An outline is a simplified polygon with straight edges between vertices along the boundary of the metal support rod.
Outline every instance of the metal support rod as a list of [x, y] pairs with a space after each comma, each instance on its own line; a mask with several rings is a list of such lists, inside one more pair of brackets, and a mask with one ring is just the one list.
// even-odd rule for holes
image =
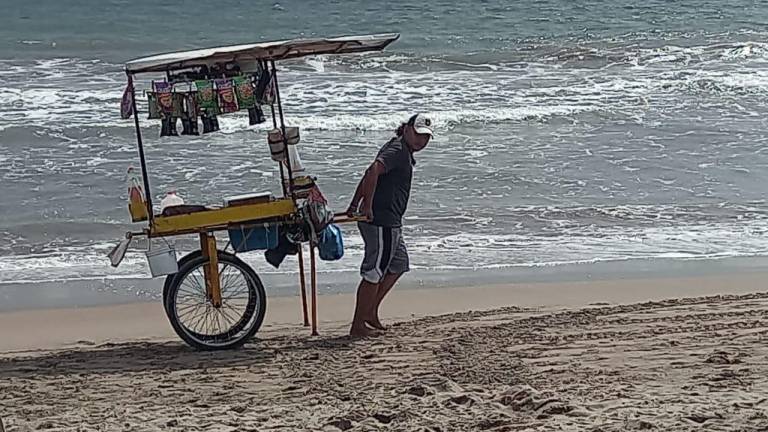
[[318, 336], [317, 309], [317, 283], [316, 270], [315, 249], [315, 245], [314, 241], [310, 240], [309, 247], [310, 245], [311, 289], [311, 296], [312, 302], [311, 309], [312, 315], [312, 336]]
[[[288, 197], [288, 193], [287, 186], [285, 180], [285, 172], [283, 164], [280, 162], [278, 162], [280, 171], [281, 182], [281, 186], [283, 193], [283, 197], [286, 198]], [[277, 121], [276, 112], [274, 106], [274, 101], [270, 104], [270, 108], [273, 125], [273, 129], [278, 129], [278, 125]], [[260, 62], [263, 70], [268, 74], [272, 74], [269, 68], [269, 64], [264, 60]], [[264, 90], [267, 91], [267, 89]]]
[[278, 110], [282, 135], [283, 137], [285, 157], [285, 162], [288, 173], [288, 191], [295, 204], [296, 199], [293, 190], [293, 176], [286, 133], [286, 129], [283, 110], [279, 88], [276, 66], [274, 60], [271, 61], [272, 71], [272, 79], [274, 80], [275, 92], [278, 106]]
[[[287, 186], [285, 180], [285, 172], [283, 164], [280, 162], [278, 162], [280, 171], [281, 186], [283, 193], [283, 197], [287, 199], [288, 195]], [[278, 128], [274, 106], [274, 104], [270, 104], [270, 109], [272, 116], [273, 124], [273, 128], [276, 129]]]
[[136, 97], [135, 88], [133, 84], [133, 75], [127, 74], [130, 82], [132, 102], [132, 107], [134, 118], [135, 128], [143, 180], [149, 221], [149, 225], [151, 226], [154, 218], [154, 212], [152, 204], [151, 192], [150, 187], [142, 138], [139, 120], [139, 114], [137, 110]]
[[303, 253], [303, 246], [299, 243], [298, 258], [299, 262], [300, 282], [300, 292], [302, 304], [303, 318], [303, 322], [305, 327], [310, 326], [308, 315], [306, 292], [305, 270], [304, 266]]

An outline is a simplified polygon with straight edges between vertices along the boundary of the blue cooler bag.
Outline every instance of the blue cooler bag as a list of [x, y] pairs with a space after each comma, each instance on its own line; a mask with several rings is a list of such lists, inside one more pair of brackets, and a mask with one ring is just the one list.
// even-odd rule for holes
[[338, 260], [343, 257], [343, 242], [341, 230], [335, 224], [329, 224], [320, 234], [318, 247], [320, 260], [331, 261]]
[[236, 252], [244, 252], [256, 250], [266, 250], [275, 248], [278, 243], [278, 225], [262, 224], [264, 225], [239, 225], [229, 227], [228, 232], [231, 244]]

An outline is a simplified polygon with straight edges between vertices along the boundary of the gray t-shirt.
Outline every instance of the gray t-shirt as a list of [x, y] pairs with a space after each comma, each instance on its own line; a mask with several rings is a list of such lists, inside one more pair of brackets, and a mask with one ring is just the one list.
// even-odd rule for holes
[[373, 200], [373, 225], [393, 228], [402, 226], [402, 218], [407, 208], [410, 193], [413, 168], [415, 161], [409, 148], [402, 138], [396, 137], [385, 144], [380, 150], [376, 159], [382, 163], [386, 171], [379, 177]]

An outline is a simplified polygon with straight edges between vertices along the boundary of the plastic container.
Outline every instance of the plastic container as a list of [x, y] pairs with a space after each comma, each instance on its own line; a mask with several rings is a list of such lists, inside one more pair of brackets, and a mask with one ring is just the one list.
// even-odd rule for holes
[[268, 142], [270, 149], [271, 158], [275, 161], [280, 162], [285, 160], [285, 145], [282, 138], [282, 132], [278, 129], [272, 129], [268, 134]]
[[239, 225], [230, 227], [228, 231], [231, 244], [236, 252], [245, 252], [255, 250], [263, 250], [274, 249], [278, 243], [278, 225], [272, 224], [261, 224], [259, 225]]
[[303, 165], [296, 146], [290, 145], [289, 144], [288, 149], [289, 159], [291, 164], [291, 168], [292, 176], [294, 179], [305, 176], [305, 169]]
[[150, 246], [146, 253], [146, 256], [152, 276], [157, 277], [178, 273], [178, 263], [175, 250], [169, 245], [165, 245], [153, 248], [150, 242]]
[[148, 219], [148, 211], [144, 193], [138, 173], [133, 167], [129, 167], [127, 176], [129, 205], [128, 206], [130, 215], [133, 222], [143, 221]]
[[161, 200], [161, 209], [160, 207], [161, 214], [166, 208], [185, 204], [184, 203], [183, 199], [177, 195], [175, 189], [167, 192], [166, 196]]
[[289, 153], [292, 146], [298, 144], [300, 141], [299, 127], [285, 127], [286, 135], [287, 140], [283, 140], [283, 137], [281, 129], [272, 129], [268, 134], [268, 141], [272, 159], [279, 162], [285, 160], [285, 156], [284, 152], [285, 148], [285, 143], [289, 144]]

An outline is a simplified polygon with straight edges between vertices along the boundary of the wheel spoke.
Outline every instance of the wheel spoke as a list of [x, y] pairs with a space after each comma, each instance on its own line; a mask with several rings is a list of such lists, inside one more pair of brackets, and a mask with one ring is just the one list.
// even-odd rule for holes
[[236, 285], [237, 289], [235, 290], [234, 288], [226, 293], [228, 294], [227, 298], [232, 298], [235, 296], [242, 294], [247, 291], [248, 291], [249, 287], [247, 281], [242, 280], [244, 281], [237, 281], [240, 282]]
[[227, 311], [227, 307], [223, 307], [219, 310], [222, 315], [227, 321], [229, 327], [227, 328], [230, 328], [239, 321], [239, 317], [238, 319], [239, 314], [236, 314], [234, 319]]
[[204, 305], [204, 306], [200, 308], [200, 312], [196, 318], [196, 323], [194, 329], [194, 331], [199, 332], [203, 332], [205, 331], [206, 321], [206, 315], [207, 305]]

